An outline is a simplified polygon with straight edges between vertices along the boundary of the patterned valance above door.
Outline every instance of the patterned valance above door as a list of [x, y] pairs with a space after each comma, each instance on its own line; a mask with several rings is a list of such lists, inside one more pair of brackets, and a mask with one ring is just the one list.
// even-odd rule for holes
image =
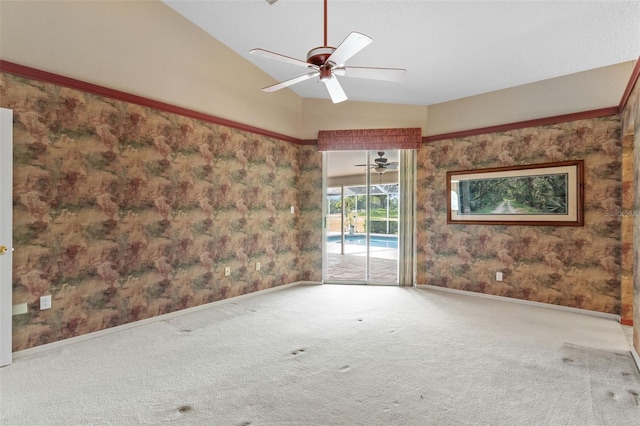
[[421, 128], [393, 128], [389, 129], [370, 129], [338, 130], [320, 131], [318, 134], [318, 151], [340, 151], [363, 150], [394, 149], [411, 149], [416, 150], [420, 148], [422, 141]]

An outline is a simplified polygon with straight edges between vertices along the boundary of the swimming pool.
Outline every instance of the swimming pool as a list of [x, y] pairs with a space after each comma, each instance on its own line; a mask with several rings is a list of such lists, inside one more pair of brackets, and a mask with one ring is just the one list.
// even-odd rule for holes
[[[376, 247], [391, 248], [398, 249], [398, 239], [397, 235], [370, 235], [370, 242], [371, 246]], [[345, 235], [345, 244], [364, 246], [366, 245], [366, 235], [362, 234], [354, 234], [352, 235]], [[341, 236], [339, 235], [328, 236], [328, 243], [339, 244], [341, 243]]]

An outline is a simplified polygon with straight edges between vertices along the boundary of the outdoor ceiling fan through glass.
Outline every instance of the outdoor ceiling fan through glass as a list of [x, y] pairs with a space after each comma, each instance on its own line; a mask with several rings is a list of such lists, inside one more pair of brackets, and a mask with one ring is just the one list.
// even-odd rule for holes
[[[371, 169], [371, 170], [379, 174], [380, 180], [380, 184], [382, 184], [382, 174], [389, 170], [398, 170], [398, 162], [394, 161], [390, 163], [387, 158], [384, 157], [385, 151], [378, 151], [377, 153], [379, 157], [374, 159], [372, 164], [368, 165]], [[368, 164], [357, 164], [356, 167], [366, 167]]]

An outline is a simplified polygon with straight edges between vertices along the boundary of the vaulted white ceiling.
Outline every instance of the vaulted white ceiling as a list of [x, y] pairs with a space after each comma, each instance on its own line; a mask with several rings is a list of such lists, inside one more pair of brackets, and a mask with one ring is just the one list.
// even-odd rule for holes
[[[353, 30], [373, 37], [373, 42], [347, 62], [352, 66], [405, 68], [408, 74], [400, 83], [340, 77], [340, 81], [350, 100], [421, 105], [430, 105], [589, 70], [637, 59], [640, 54], [640, 1], [478, 1], [328, 0], [328, 45], [336, 46]], [[289, 79], [305, 73], [304, 69], [284, 63], [250, 55], [248, 50], [258, 47], [305, 61], [307, 51], [323, 44], [323, 0], [279, 0], [271, 5], [264, 0], [201, 1], [179, 0], [163, 0], [172, 8], [274, 78], [274, 82]], [[324, 85], [313, 79], [290, 87], [300, 96], [308, 98], [328, 98]]]

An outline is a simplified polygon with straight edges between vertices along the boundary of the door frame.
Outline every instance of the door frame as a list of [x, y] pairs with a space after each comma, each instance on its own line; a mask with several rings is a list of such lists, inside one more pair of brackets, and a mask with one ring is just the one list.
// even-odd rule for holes
[[[398, 257], [396, 260], [396, 282], [381, 282], [371, 281], [370, 273], [371, 271], [371, 234], [369, 229], [367, 229], [366, 236], [366, 257], [365, 276], [364, 280], [327, 280], [328, 256], [327, 244], [328, 222], [328, 215], [329, 217], [327, 198], [328, 183], [327, 168], [328, 157], [330, 153], [336, 151], [322, 151], [322, 162], [323, 166], [322, 175], [322, 215], [323, 219], [322, 246], [322, 284], [336, 284], [382, 286], [400, 286], [400, 272], [399, 268], [400, 262], [400, 251], [398, 246]], [[370, 220], [371, 173], [367, 171], [365, 181], [367, 204], [367, 215], [366, 219], [369, 224]], [[371, 164], [371, 153], [375, 153], [379, 149], [370, 149], [366, 150], [353, 150], [360, 151], [366, 155], [366, 170], [370, 171]], [[343, 218], [344, 216], [344, 188], [342, 194]], [[398, 170], [398, 185], [399, 183], [399, 174], [400, 170]], [[392, 149], [391, 150], [400, 152], [400, 150]], [[344, 234], [344, 226], [342, 226], [342, 231]]]
[[5, 170], [0, 183], [0, 246], [6, 246], [9, 250], [0, 256], [0, 367], [11, 364], [12, 360], [12, 264], [13, 254], [12, 241], [13, 177], [13, 110], [0, 108], [0, 160], [3, 166], [0, 170]]

